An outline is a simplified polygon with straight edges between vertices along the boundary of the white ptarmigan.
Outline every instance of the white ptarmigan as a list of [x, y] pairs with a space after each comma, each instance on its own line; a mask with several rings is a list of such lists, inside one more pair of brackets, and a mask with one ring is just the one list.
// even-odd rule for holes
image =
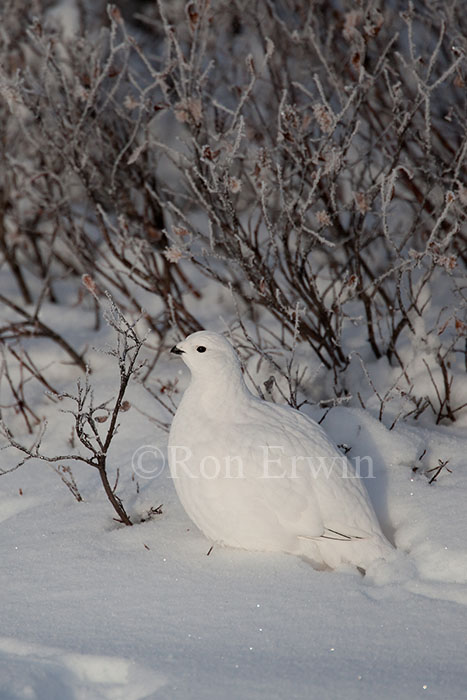
[[376, 559], [384, 558], [394, 550], [383, 534], [361, 479], [356, 477], [348, 460], [329, 439], [322, 427], [302, 413], [287, 406], [266, 402], [253, 395], [246, 386], [235, 350], [226, 338], [214, 332], [202, 331], [192, 334], [172, 348], [172, 353], [179, 354], [191, 372], [191, 381], [185, 392], [172, 423], [168, 449], [170, 469], [179, 498], [188, 515], [208, 539], [220, 544], [249, 550], [286, 552], [307, 557], [316, 567], [335, 568], [345, 563], [365, 568]]

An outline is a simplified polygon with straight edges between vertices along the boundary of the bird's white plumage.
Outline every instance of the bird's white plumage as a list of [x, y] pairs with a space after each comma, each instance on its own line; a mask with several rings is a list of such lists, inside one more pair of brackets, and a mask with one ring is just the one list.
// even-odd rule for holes
[[361, 479], [355, 477], [352, 467], [319, 425], [302, 413], [289, 407], [266, 402], [254, 396], [245, 385], [237, 356], [231, 344], [218, 333], [202, 331], [189, 336], [175, 348], [191, 371], [191, 381], [174, 416], [169, 439], [169, 463], [178, 495], [188, 515], [208, 538], [217, 543], [251, 550], [280, 551], [306, 556], [319, 566], [335, 567], [344, 562], [365, 568], [372, 560], [388, 555], [392, 547], [383, 535]]

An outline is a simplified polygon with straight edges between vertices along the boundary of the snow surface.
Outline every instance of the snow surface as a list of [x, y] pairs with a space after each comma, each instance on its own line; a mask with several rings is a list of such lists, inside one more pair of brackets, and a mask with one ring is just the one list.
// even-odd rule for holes
[[[363, 409], [337, 407], [328, 412], [322, 424], [335, 441], [350, 448], [349, 458], [371, 456], [375, 477], [364, 480], [386, 533], [405, 554], [397, 565], [379, 564], [365, 577], [352, 570], [329, 573], [316, 571], [299, 557], [217, 548], [206, 557], [210, 544], [189, 521], [177, 499], [167, 468], [160, 471], [148, 455], [138, 476], [133, 472], [132, 455], [145, 444], [164, 450], [168, 436], [148, 422], [134, 406], [158, 416], [159, 407], [135, 384], [129, 397], [133, 407], [125, 414], [109, 461], [113, 478], [120, 467], [119, 494], [137, 525], [127, 528], [116, 523], [95, 471], [84, 465], [71, 466], [84, 501], [79, 504], [47, 463], [32, 462], [0, 478], [0, 622], [0, 700], [137, 700], [162, 698], [206, 700], [324, 698], [368, 699], [465, 698], [467, 671], [465, 651], [467, 590], [467, 508], [467, 435], [459, 427], [428, 427], [400, 421], [392, 431]], [[51, 420], [43, 449], [50, 454], [69, 449], [70, 418], [37, 391], [36, 409]], [[116, 395], [117, 369], [107, 356], [90, 350], [97, 399]], [[84, 343], [83, 319], [78, 310], [56, 317], [54, 326]], [[58, 365], [48, 378], [60, 388], [72, 389], [70, 365]], [[168, 358], [157, 367], [160, 378], [179, 376], [182, 389], [186, 372]], [[34, 340], [39, 364], [51, 362], [50, 348]], [[450, 461], [433, 484], [424, 472], [438, 465], [438, 459]], [[11, 450], [0, 451], [0, 469], [13, 466], [17, 457]], [[96, 346], [112, 339], [105, 327], [88, 342]], [[139, 523], [150, 508], [162, 505], [162, 514]], [[322, 409], [307, 407], [313, 418], [323, 417]]]

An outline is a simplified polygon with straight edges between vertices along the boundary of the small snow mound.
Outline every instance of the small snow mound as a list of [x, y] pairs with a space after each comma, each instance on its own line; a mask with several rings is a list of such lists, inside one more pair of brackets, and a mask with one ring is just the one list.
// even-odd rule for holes
[[421, 437], [399, 430], [397, 426], [391, 431], [386, 426], [375, 418], [367, 411], [355, 408], [335, 407], [327, 415], [322, 425], [335, 442], [339, 444], [344, 443], [351, 448], [350, 455], [371, 456], [375, 465], [376, 470], [386, 467], [413, 465], [424, 450], [424, 441]]
[[420, 545], [413, 551], [412, 555], [417, 562], [419, 572], [422, 577], [428, 579], [453, 583], [463, 584], [467, 584], [467, 552], [447, 549], [447, 547], [442, 547], [434, 548], [431, 542], [427, 542]]
[[143, 667], [128, 659], [96, 655], [68, 653], [64, 651], [36, 644], [31, 644], [8, 638], [0, 638], [0, 698], [7, 700], [63, 700], [67, 698], [77, 700], [142, 700], [151, 696], [166, 684], [166, 679], [160, 674]]
[[417, 578], [417, 567], [414, 561], [408, 555], [403, 552], [395, 550], [391, 558], [380, 559], [372, 563], [367, 569], [365, 579], [365, 583], [369, 585], [384, 586], [394, 584], [402, 585]]

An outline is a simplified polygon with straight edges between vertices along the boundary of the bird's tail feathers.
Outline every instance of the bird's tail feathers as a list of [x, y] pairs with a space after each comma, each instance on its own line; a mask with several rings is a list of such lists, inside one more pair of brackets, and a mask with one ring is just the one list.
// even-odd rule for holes
[[372, 536], [370, 534], [362, 531], [358, 534], [354, 533], [344, 533], [334, 529], [328, 528], [324, 528], [323, 533], [317, 536], [299, 535], [299, 539], [316, 540], [314, 541], [324, 539], [345, 542], [349, 542], [368, 539]]

